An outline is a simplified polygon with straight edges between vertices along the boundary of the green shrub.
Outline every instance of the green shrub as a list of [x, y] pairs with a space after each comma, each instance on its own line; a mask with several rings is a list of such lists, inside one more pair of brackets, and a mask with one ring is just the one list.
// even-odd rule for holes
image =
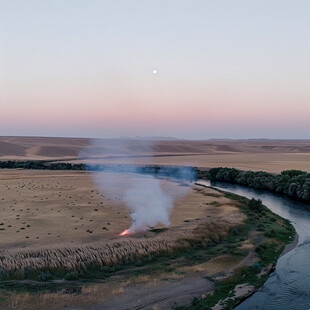
[[261, 213], [263, 208], [262, 203], [263, 202], [259, 199], [257, 200], [253, 198], [249, 201], [248, 205], [249, 209], [255, 212]]
[[66, 280], [70, 281], [75, 280], [79, 278], [79, 274], [77, 272], [73, 271], [74, 272], [68, 272], [65, 276], [65, 280]]
[[38, 276], [38, 281], [45, 282], [51, 279], [52, 278], [52, 274], [48, 271], [44, 272], [42, 270]]
[[256, 274], [261, 272], [262, 267], [259, 262], [255, 262], [252, 266], [252, 267], [253, 270]]
[[0, 280], [4, 280], [8, 279], [10, 275], [9, 276], [9, 272], [4, 269], [0, 268]]

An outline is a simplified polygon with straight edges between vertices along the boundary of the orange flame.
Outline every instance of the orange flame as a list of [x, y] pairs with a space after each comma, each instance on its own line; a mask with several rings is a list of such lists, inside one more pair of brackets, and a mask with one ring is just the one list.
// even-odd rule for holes
[[127, 229], [124, 230], [124, 231], [119, 234], [119, 236], [125, 236], [130, 234], [130, 231]]

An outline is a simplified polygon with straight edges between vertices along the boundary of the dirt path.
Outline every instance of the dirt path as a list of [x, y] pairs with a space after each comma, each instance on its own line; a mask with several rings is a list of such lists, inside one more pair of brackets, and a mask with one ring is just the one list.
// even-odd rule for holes
[[103, 309], [108, 310], [136, 310], [141, 309], [146, 310], [150, 310], [173, 309], [178, 306], [189, 306], [195, 297], [200, 299], [203, 295], [207, 295], [213, 291], [213, 282], [204, 278], [201, 276], [194, 276], [176, 280], [170, 280], [166, 282], [163, 282], [158, 285], [151, 287], [140, 284], [131, 286], [125, 289], [124, 293], [115, 298], [98, 304], [88, 309], [91, 310], [99, 310]]

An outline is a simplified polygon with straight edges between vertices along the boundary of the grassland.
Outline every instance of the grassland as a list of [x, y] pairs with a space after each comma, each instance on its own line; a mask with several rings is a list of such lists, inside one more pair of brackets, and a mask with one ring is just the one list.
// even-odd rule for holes
[[[172, 219], [172, 225], [169, 229], [158, 227], [150, 231], [127, 239], [110, 240], [112, 235], [108, 233], [104, 242], [90, 240], [72, 244], [58, 242], [47, 247], [41, 245], [22, 248], [8, 248], [1, 253], [2, 273], [0, 300], [1, 304], [8, 309], [13, 309], [22, 305], [23, 309], [39, 309], [47, 306], [51, 309], [61, 309], [66, 305], [89, 309], [93, 306], [108, 307], [110, 300], [120, 300], [120, 305], [129, 303], [127, 296], [141, 293], [141, 285], [147, 287], [149, 291], [163, 290], [167, 291], [175, 282], [184, 281], [188, 284], [204, 280], [209, 289], [199, 294], [191, 293], [188, 300], [194, 299], [193, 305], [186, 304], [193, 309], [208, 309], [221, 301], [226, 308], [244, 298], [244, 294], [232, 294], [236, 285], [245, 284], [247, 289], [252, 290], [262, 285], [285, 245], [294, 238], [294, 230], [290, 224], [264, 207], [258, 202], [250, 202], [244, 198], [207, 188], [197, 187], [177, 203]], [[171, 300], [163, 306], [168, 308], [173, 304]], [[181, 300], [176, 305], [184, 305]]]

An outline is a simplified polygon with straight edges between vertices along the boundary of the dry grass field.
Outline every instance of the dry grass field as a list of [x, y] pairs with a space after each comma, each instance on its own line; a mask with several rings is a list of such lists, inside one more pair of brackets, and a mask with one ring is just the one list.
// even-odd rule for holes
[[[159, 182], [164, 191], [177, 193], [170, 216], [171, 224], [167, 227], [158, 225], [146, 231], [123, 237], [118, 234], [131, 225], [130, 211], [122, 199], [128, 185], [136, 176], [126, 173], [99, 173], [79, 171], [58, 171], [42, 170], [0, 169], [0, 271], [6, 270], [18, 281], [23, 281], [26, 270], [51, 270], [80, 271], [94, 266], [101, 268], [131, 262], [160, 253], [173, 253], [177, 250], [185, 251], [191, 247], [191, 242], [207, 243], [213, 240], [219, 240], [228, 235], [232, 228], [244, 224], [246, 216], [239, 208], [237, 202], [212, 189], [199, 186], [191, 186], [163, 179]], [[191, 165], [201, 167], [229, 166], [243, 169], [262, 170], [274, 172], [292, 168], [310, 171], [310, 141], [181, 141], [99, 140], [60, 138], [35, 138], [1, 137], [0, 142], [0, 160], [53, 160], [110, 164], [152, 164]], [[263, 240], [259, 233], [239, 242], [241, 251], [246, 250], [249, 254], [230, 254], [226, 248], [223, 255], [213, 253], [214, 258], [192, 264], [182, 258], [177, 258], [170, 269], [165, 267], [167, 262], [148, 272], [135, 274], [135, 269], [118, 273], [94, 284], [80, 284], [77, 292], [63, 289], [57, 292], [47, 292], [34, 295], [30, 292], [17, 294], [0, 290], [0, 305], [8, 309], [61, 309], [70, 307], [76, 309], [119, 309], [131, 302], [133, 309], [137, 302], [136, 298], [141, 298], [142, 303], [154, 302], [146, 292], [150, 289], [159, 299], [173, 289], [175, 294], [190, 302], [194, 296], [200, 298], [205, 291], [212, 292], [213, 284], [205, 276], [219, 279], [231, 275], [236, 267], [252, 265], [258, 259], [253, 247]], [[161, 307], [167, 309], [175, 305], [175, 297], [170, 296]], [[69, 282], [62, 278], [54, 281], [60, 285]], [[148, 176], [139, 176], [145, 183], [149, 182]], [[109, 184], [108, 186], [99, 188], [99, 184]]]
[[[120, 240], [118, 234], [131, 225], [129, 210], [121, 199], [124, 188], [116, 188], [112, 185], [119, 185], [119, 174], [104, 173], [104, 178], [110, 181], [111, 187], [107, 190], [100, 191], [96, 185], [91, 173], [76, 171], [61, 171], [11, 170], [0, 170], [0, 181], [1, 201], [0, 208], [1, 214], [0, 249], [46, 245], [58, 243], [76, 244], [98, 241], [108, 241], [116, 238]], [[192, 221], [199, 219], [211, 214], [207, 203], [214, 200], [213, 196], [207, 197], [201, 193], [201, 189], [196, 187], [187, 189], [180, 184], [161, 179], [162, 186], [166, 189], [179, 187], [185, 196], [175, 201], [175, 205], [171, 217], [171, 229], [188, 225]], [[134, 176], [123, 174], [121, 179], [132, 178]]]
[[[181, 188], [183, 195], [176, 199], [171, 215], [171, 225], [165, 230], [160, 231], [152, 230], [124, 237], [117, 236], [124, 228], [128, 228], [131, 223], [129, 211], [121, 200], [122, 190], [113, 187], [114, 183], [120, 185], [115, 173], [104, 173], [112, 185], [108, 190], [99, 191], [92, 174], [88, 172], [72, 171], [0, 170], [1, 209], [0, 268], [7, 270], [22, 280], [24, 275], [19, 271], [29, 268], [46, 270], [56, 268], [71, 270], [84, 269], [86, 264], [113, 265], [119, 264], [131, 258], [135, 260], [146, 255], [190, 247], [186, 240], [208, 240], [208, 236], [225, 236], [231, 228], [242, 224], [246, 216], [235, 206], [236, 202], [229, 200], [216, 191], [198, 186], [184, 188], [184, 184], [164, 180], [160, 181], [165, 190]], [[141, 286], [159, 290], [158, 295], [168, 291], [163, 284], [172, 285], [180, 280], [185, 282], [183, 289], [190, 285], [189, 279], [194, 276], [198, 288], [192, 288], [193, 294], [199, 292], [201, 277], [196, 275], [199, 270], [212, 274], [231, 268], [240, 262], [241, 258], [235, 258], [228, 264], [211, 263], [205, 266], [197, 266], [197, 270], [184, 268], [177, 272], [154, 273], [134, 276], [115, 276], [101, 284], [83, 285], [78, 294], [68, 294], [66, 290], [56, 293], [37, 294], [35, 299], [31, 293], [13, 294], [9, 292], [0, 293], [0, 297], [8, 301], [1, 304], [10, 310], [20, 307], [24, 309], [41, 309], [45, 307], [52, 309], [61, 309], [67, 304], [84, 310], [98, 303], [106, 305], [123, 296], [129, 289], [134, 294], [140, 294]], [[122, 179], [133, 178], [132, 175], [122, 174]], [[158, 224], [157, 229], [164, 228]]]
[[[1, 260], [0, 267], [9, 271], [20, 269], [31, 268], [35, 269], [60, 268], [65, 265], [68, 270], [80, 269], [85, 264], [113, 265], [121, 263], [129, 257], [133, 258], [142, 255], [148, 255], [153, 252], [167, 251], [188, 246], [186, 242], [179, 241], [185, 239], [195, 239], [204, 237], [208, 234], [207, 229], [216, 233], [227, 233], [230, 227], [240, 224], [244, 218], [237, 208], [225, 205], [226, 198], [220, 198], [209, 189], [203, 189], [197, 186], [191, 188], [171, 181], [161, 180], [161, 184], [167, 191], [172, 190], [182, 193], [176, 200], [171, 216], [171, 224], [168, 231], [160, 234], [151, 231], [135, 234], [129, 237], [118, 237], [119, 233], [131, 225], [129, 210], [122, 201], [122, 191], [126, 190], [127, 179], [133, 180], [135, 176], [126, 174], [108, 173], [100, 174], [98, 178], [104, 178], [111, 184], [107, 190], [99, 191], [95, 184], [91, 173], [86, 172], [13, 170], [1, 170], [0, 174], [1, 202], [1, 226], [0, 252]], [[214, 208], [214, 199], [224, 207]], [[120, 186], [119, 179], [124, 180], [124, 186]], [[149, 182], [146, 176], [144, 182]], [[154, 228], [164, 227], [159, 225]], [[47, 257], [55, 257], [51, 260]]]
[[[199, 186], [187, 188], [186, 195], [177, 199], [171, 215], [171, 224], [168, 229], [160, 232], [151, 230], [126, 237], [118, 237], [120, 231], [130, 226], [131, 222], [128, 210], [120, 199], [122, 192], [116, 197], [113, 185], [107, 192], [98, 190], [90, 173], [86, 172], [11, 170], [2, 170], [0, 176], [2, 226], [0, 242], [1, 268], [12, 271], [38, 267], [43, 269], [64, 268], [71, 270], [79, 269], [82, 260], [85, 264], [95, 262], [100, 265], [115, 265], [130, 257], [137, 259], [145, 254], [168, 251], [190, 246], [183, 240], [208, 239], [208, 236], [225, 236], [231, 228], [242, 224], [246, 217], [236, 206], [236, 202], [229, 200], [217, 191]], [[117, 275], [104, 282], [91, 285], [82, 285], [78, 294], [69, 293], [65, 290], [57, 293], [45, 293], [34, 296], [30, 293], [13, 294], [9, 292], [0, 293], [0, 297], [8, 301], [2, 304], [8, 309], [41, 309], [47, 307], [51, 309], [62, 309], [68, 305], [82, 309], [89, 309], [97, 304], [113, 309], [115, 300], [124, 298], [128, 292], [139, 295], [146, 288], [158, 290], [158, 294], [164, 294], [179, 281], [184, 281], [184, 285], [174, 288], [182, 293], [188, 285], [192, 288], [191, 298], [201, 291], [202, 282], [207, 281], [209, 289], [213, 287], [211, 282], [201, 278], [201, 274], [212, 274], [227, 272], [242, 261], [242, 257], [228, 257], [191, 268], [183, 268], [178, 271], [165, 272], [137, 275]], [[184, 185], [162, 179], [163, 185], [167, 190], [172, 187], [184, 187]], [[108, 172], [107, 177], [114, 183], [115, 174]], [[197, 287], [192, 286], [191, 281], [197, 282]], [[129, 301], [125, 298], [123, 307]], [[123, 178], [127, 177], [124, 173]]]
[[179, 165], [191, 165], [199, 167], [210, 167], [225, 166], [248, 170], [261, 170], [277, 173], [287, 169], [297, 169], [310, 171], [310, 140], [213, 140], [197, 141], [175, 140], [168, 141], [138, 140], [126, 140], [106, 139], [96, 140], [77, 138], [51, 138], [29, 137], [0, 137], [0, 160], [17, 159], [36, 159], [53, 160], [58, 159], [89, 162], [106, 163], [121, 163]]

